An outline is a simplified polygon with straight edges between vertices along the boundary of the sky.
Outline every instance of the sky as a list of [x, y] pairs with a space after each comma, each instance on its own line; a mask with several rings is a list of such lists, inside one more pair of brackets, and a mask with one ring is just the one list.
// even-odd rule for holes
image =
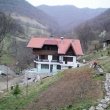
[[35, 6], [44, 5], [44, 4], [47, 5], [51, 6], [60, 5], [73, 5], [80, 8], [88, 7], [89, 8], [110, 8], [110, 0], [26, 0], [29, 2], [33, 5]]

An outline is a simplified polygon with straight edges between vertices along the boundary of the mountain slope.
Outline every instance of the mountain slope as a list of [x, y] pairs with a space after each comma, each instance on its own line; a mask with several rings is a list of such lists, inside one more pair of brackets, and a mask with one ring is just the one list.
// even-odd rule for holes
[[[86, 22], [78, 26], [75, 31], [77, 35], [82, 42], [85, 46], [86, 47], [88, 47], [89, 46], [91, 41], [95, 40], [99, 40], [97, 41], [101, 40], [101, 41], [105, 39], [110, 39], [110, 9], [107, 10], [98, 16], [93, 19], [89, 20]], [[72, 34], [72, 31], [71, 32]]]
[[[24, 17], [25, 17], [26, 20], [27, 20], [26, 17], [27, 18], [33, 21], [33, 20], [36, 21], [36, 26], [33, 26], [39, 28], [43, 29], [42, 28], [46, 30], [46, 29], [51, 32], [53, 32], [56, 28], [57, 30], [57, 24], [54, 19], [42, 11], [33, 6], [26, 1], [24, 0], [0, 0], [0, 10], [6, 13], [10, 13], [12, 15], [16, 18], [22, 21], [25, 20], [21, 18]], [[25, 22], [27, 23], [29, 22]]]
[[54, 17], [58, 22], [62, 29], [63, 28], [66, 28], [69, 27], [67, 28], [71, 27], [69, 26], [74, 27], [83, 22], [96, 16], [103, 12], [105, 9], [96, 9], [82, 8], [78, 8], [74, 6], [70, 5], [58, 6], [50, 6], [42, 5], [40, 6], [36, 7], [40, 9], [41, 9], [41, 10], [50, 15]]
[[110, 32], [110, 9], [107, 10], [92, 20], [91, 21], [91, 25], [95, 27], [97, 29], [101, 31], [105, 30], [106, 32]]

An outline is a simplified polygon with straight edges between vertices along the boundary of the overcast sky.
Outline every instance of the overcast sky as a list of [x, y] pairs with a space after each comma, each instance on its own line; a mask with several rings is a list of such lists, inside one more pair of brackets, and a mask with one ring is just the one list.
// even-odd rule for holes
[[26, 0], [35, 6], [38, 6], [44, 4], [49, 5], [53, 5], [51, 6], [56, 5], [73, 5], [80, 8], [84, 7], [95, 8], [101, 8], [99, 7], [104, 8], [110, 8], [110, 0]]

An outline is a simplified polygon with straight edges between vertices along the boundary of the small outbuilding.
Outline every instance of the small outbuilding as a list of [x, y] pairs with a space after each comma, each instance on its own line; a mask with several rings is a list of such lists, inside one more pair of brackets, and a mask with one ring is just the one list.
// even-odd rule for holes
[[104, 40], [103, 43], [103, 48], [104, 50], [108, 48], [110, 48], [110, 39], [106, 39], [108, 40]]

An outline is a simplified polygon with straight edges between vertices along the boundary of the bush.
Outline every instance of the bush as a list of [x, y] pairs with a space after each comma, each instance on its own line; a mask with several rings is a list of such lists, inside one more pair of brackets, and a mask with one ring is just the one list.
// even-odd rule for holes
[[20, 88], [18, 84], [16, 84], [15, 88], [14, 88], [12, 93], [17, 99], [17, 97], [21, 92]]

